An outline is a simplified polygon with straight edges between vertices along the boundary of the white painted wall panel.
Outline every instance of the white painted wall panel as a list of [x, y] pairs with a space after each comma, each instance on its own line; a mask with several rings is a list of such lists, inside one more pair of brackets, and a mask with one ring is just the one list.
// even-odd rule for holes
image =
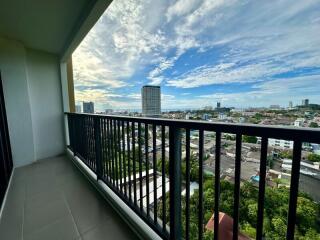
[[58, 57], [55, 55], [46, 53], [39, 51], [27, 49], [27, 70], [29, 86], [30, 98], [31, 113], [33, 125], [34, 146], [35, 152], [35, 159], [41, 159], [57, 155], [63, 153], [65, 147], [63, 127], [63, 108], [60, 75], [60, 66]]
[[26, 68], [25, 48], [19, 43], [14, 41], [10, 41], [6, 39], [0, 38], [0, 68], [3, 84], [5, 101], [6, 105], [8, 123], [13, 160], [15, 166], [20, 166], [32, 163], [35, 159], [34, 152], [34, 148], [32, 124], [28, 87]]
[[63, 109], [60, 74], [60, 64], [58, 56], [40, 51], [28, 49], [18, 42], [2, 38], [0, 38], [0, 68], [3, 84], [12, 152], [14, 165], [16, 167], [29, 164], [37, 160], [54, 156], [63, 153], [65, 149], [65, 142], [63, 120]]

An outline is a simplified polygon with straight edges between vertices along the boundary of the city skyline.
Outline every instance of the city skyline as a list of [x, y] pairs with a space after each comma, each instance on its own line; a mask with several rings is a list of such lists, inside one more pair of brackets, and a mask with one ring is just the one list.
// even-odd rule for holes
[[181, 1], [167, 1], [129, 1], [125, 4], [119, 1], [114, 1], [87, 36], [73, 55], [76, 101], [93, 101], [97, 110], [102, 111], [107, 108], [120, 109], [141, 109], [141, 101], [140, 90], [143, 85], [149, 84], [160, 85], [162, 90], [162, 101], [163, 109], [176, 108], [199, 108], [221, 102], [223, 106], [246, 107], [268, 107], [273, 104], [287, 106], [290, 100], [295, 105], [301, 103], [301, 99], [307, 98], [313, 103], [320, 103], [320, 67], [320, 51], [318, 47], [320, 42], [320, 5], [316, 1], [300, 2], [281, 1], [276, 4], [266, 2], [258, 3], [251, 1], [244, 2], [206, 1]]

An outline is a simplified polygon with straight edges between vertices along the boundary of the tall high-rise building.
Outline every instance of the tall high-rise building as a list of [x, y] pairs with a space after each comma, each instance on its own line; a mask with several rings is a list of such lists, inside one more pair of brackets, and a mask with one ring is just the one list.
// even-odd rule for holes
[[217, 109], [221, 108], [221, 103], [219, 102], [217, 102]]
[[308, 106], [309, 104], [309, 99], [303, 99], [302, 102], [302, 106]]
[[83, 113], [94, 113], [94, 103], [92, 102], [83, 102]]
[[76, 113], [81, 113], [81, 105], [75, 105], [75, 109]]
[[160, 86], [155, 86], [145, 85], [147, 86], [143, 86], [141, 90], [142, 100], [142, 114], [145, 116], [157, 116], [161, 115], [161, 93]]

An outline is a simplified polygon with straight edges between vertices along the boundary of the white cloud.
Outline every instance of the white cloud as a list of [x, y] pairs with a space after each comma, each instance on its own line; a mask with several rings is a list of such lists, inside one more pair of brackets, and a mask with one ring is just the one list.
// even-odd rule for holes
[[320, 80], [318, 75], [307, 76], [290, 78], [281, 78], [270, 81], [258, 83], [254, 85], [252, 89], [247, 91], [241, 92], [236, 91], [232, 93], [216, 93], [205, 95], [199, 96], [199, 99], [211, 100], [212, 102], [221, 101], [226, 105], [231, 106], [241, 107], [256, 106], [264, 106], [274, 104], [281, 104], [282, 106], [286, 106], [290, 100], [299, 99], [309, 98], [312, 102], [316, 103], [320, 101], [320, 85], [315, 83]]
[[275, 63], [269, 61], [267, 62], [253, 63], [249, 63], [245, 65], [240, 65], [236, 63], [221, 63], [217, 65], [205, 66], [199, 67], [185, 73], [168, 81], [168, 86], [173, 86], [181, 88], [191, 88], [208, 85], [217, 84], [242, 83], [254, 82], [261, 81], [262, 78], [271, 77], [272, 75], [281, 73], [290, 70], [290, 67], [286, 66], [279, 66]]
[[[150, 8], [151, 1], [135, 1], [114, 1], [77, 49], [73, 55], [76, 85], [92, 86], [90, 85], [100, 83], [107, 85], [111, 88], [117, 88], [126, 86], [129, 78], [138, 70], [151, 61], [148, 61], [159, 47], [165, 45], [165, 37], [161, 31], [156, 30], [157, 23], [152, 24], [150, 17], [145, 14]], [[161, 20], [156, 18], [157, 22]]]
[[[280, 1], [200, 0], [156, 1], [150, 0], [130, 0], [126, 1], [114, 1], [79, 47], [74, 54], [74, 73], [77, 98], [101, 100], [105, 104], [112, 104], [116, 107], [124, 106], [126, 101], [128, 106], [140, 106], [140, 98], [136, 93], [139, 86], [146, 83], [178, 88], [193, 88], [218, 84], [248, 83], [253, 84], [267, 84], [266, 80], [280, 84], [287, 81], [283, 78], [274, 82], [275, 75], [293, 71], [320, 66], [320, 5], [317, 0], [295, 1], [284, 0]], [[183, 54], [193, 49], [200, 53], [206, 54], [216, 48], [212, 53], [217, 58], [195, 68], [190, 60], [190, 69], [177, 69], [177, 62], [182, 58]], [[182, 103], [182, 99], [167, 99], [165, 103], [181, 105], [198, 105], [208, 101], [196, 96], [188, 96]], [[262, 94], [260, 90], [253, 90], [247, 95], [257, 98]], [[132, 94], [128, 93], [123, 96], [122, 87], [132, 89]], [[239, 96], [220, 93], [225, 98]], [[275, 92], [275, 88], [266, 91]], [[307, 89], [306, 85], [302, 86]]]
[[172, 5], [168, 8], [166, 15], [168, 21], [172, 21], [170, 20], [174, 17], [180, 17], [188, 13], [189, 13], [197, 7], [201, 2], [202, 1], [196, 0], [178, 0]]

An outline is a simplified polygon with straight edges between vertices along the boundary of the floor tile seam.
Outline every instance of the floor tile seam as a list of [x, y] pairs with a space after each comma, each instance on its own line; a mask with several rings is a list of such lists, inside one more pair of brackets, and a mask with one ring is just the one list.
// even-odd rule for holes
[[69, 204], [66, 197], [64, 192], [62, 190], [62, 196], [65, 203], [67, 207], [68, 211], [70, 215], [75, 228], [77, 233], [77, 235], [81, 237], [81, 235], [77, 225], [75, 219], [73, 215]]

